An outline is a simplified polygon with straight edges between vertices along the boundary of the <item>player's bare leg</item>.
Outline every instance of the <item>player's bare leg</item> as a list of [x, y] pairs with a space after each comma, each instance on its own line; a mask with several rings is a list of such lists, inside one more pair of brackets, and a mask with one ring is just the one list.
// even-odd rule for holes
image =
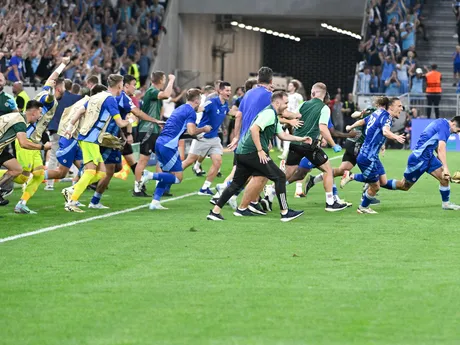
[[121, 164], [105, 164], [106, 169], [106, 173], [104, 177], [98, 182], [96, 190], [94, 194], [88, 207], [95, 209], [106, 209], [110, 208], [101, 204], [100, 201], [104, 192], [105, 192], [112, 178], [115, 173], [121, 170]]
[[358, 207], [357, 212], [361, 214], [376, 214], [377, 212], [371, 209], [369, 206], [376, 195], [380, 189], [380, 182], [378, 181], [373, 183], [369, 183], [369, 187], [365, 192], [360, 206]]
[[199, 195], [213, 195], [213, 194], [210, 189], [210, 187], [214, 179], [217, 175], [220, 168], [222, 164], [222, 155], [218, 154], [213, 154], [209, 157], [211, 157], [212, 164], [205, 181], [198, 194]]

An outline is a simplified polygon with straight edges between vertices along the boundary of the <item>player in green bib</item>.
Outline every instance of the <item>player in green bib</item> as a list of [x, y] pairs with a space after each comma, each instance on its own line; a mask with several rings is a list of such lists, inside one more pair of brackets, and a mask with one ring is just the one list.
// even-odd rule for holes
[[[286, 197], [286, 176], [272, 160], [269, 155], [269, 149], [271, 140], [275, 134], [281, 139], [284, 140], [308, 143], [312, 142], [311, 138], [295, 136], [288, 134], [283, 131], [277, 115], [281, 115], [288, 105], [288, 95], [284, 92], [280, 91], [272, 94], [271, 99], [271, 104], [256, 115], [250, 127], [241, 140], [235, 153], [236, 169], [232, 183], [223, 191], [214, 208], [207, 217], [208, 220], [220, 221], [224, 219], [221, 214], [221, 210], [227, 201], [235, 194], [242, 190], [243, 187], [251, 176], [263, 176], [275, 183], [275, 190], [279, 202], [281, 213], [281, 221], [287, 222], [301, 216], [304, 211], [295, 211], [289, 209]], [[234, 213], [235, 216], [245, 216], [254, 215], [247, 208], [243, 209], [238, 208]]]

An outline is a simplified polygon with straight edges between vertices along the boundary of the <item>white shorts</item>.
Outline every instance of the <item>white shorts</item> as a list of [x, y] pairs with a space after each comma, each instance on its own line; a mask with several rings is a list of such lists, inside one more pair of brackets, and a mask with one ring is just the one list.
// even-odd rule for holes
[[211, 138], [204, 138], [199, 139], [194, 139], [192, 142], [189, 153], [197, 155], [203, 157], [210, 155], [215, 154], [223, 155], [223, 148], [219, 137]]

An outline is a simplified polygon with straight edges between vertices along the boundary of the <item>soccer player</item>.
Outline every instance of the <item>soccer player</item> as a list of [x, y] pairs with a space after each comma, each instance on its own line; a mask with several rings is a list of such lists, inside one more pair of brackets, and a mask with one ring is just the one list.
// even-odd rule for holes
[[212, 128], [208, 124], [201, 128], [196, 128], [196, 113], [201, 101], [201, 91], [197, 89], [189, 89], [186, 93], [187, 103], [175, 109], [166, 123], [156, 142], [156, 153], [162, 172], [153, 173], [147, 170], [143, 172], [142, 182], [149, 180], [155, 180], [159, 181], [156, 187], [152, 201], [149, 207], [152, 210], [163, 210], [168, 209], [161, 205], [160, 200], [164, 192], [170, 185], [180, 183], [183, 178], [183, 173], [182, 164], [178, 149], [179, 139], [186, 129], [188, 134], [194, 136], [203, 133], [209, 133]]
[[[402, 180], [390, 180], [393, 189], [408, 191], [418, 180], [424, 173], [430, 174], [440, 182], [439, 188], [442, 201], [442, 209], [447, 210], [460, 210], [460, 206], [450, 202], [450, 184], [449, 186], [450, 174], [447, 163], [446, 150], [446, 146], [449, 136], [460, 132], [460, 116], [456, 116], [450, 120], [444, 119], [438, 119], [430, 123], [421, 134], [414, 150], [409, 157], [406, 169]], [[437, 157], [433, 154], [437, 150]]]
[[201, 157], [205, 157], [209, 155], [212, 161], [212, 165], [210, 169], [203, 185], [199, 191], [198, 195], [214, 195], [210, 187], [222, 164], [222, 160], [223, 148], [218, 134], [218, 130], [224, 121], [229, 110], [228, 101], [231, 95], [231, 85], [227, 82], [221, 82], [218, 88], [218, 96], [207, 101], [204, 106], [203, 116], [197, 128], [199, 128], [210, 125], [213, 130], [193, 140], [187, 158], [181, 165], [184, 170], [191, 165]]
[[401, 101], [396, 97], [388, 99], [383, 105], [385, 109], [378, 109], [372, 115], [358, 121], [352, 125], [345, 128], [349, 131], [357, 127], [361, 127], [365, 126], [365, 133], [366, 137], [359, 154], [357, 158], [357, 162], [362, 174], [353, 174], [348, 171], [345, 172], [341, 181], [341, 188], [352, 180], [369, 183], [369, 187], [364, 194], [360, 205], [356, 211], [361, 214], [376, 214], [377, 212], [371, 209], [369, 206], [380, 188], [393, 189], [394, 180], [388, 181], [386, 175], [384, 168], [379, 158], [379, 153], [387, 138], [394, 140], [402, 144], [405, 140], [404, 135], [397, 135], [391, 132], [391, 128], [394, 118], [398, 118], [403, 108]]
[[[84, 172], [79, 181], [75, 184], [73, 193], [69, 193], [65, 188], [62, 192], [66, 200], [65, 210], [69, 212], [84, 212], [77, 205], [78, 200], [89, 184], [99, 181], [106, 175], [105, 168], [99, 145], [110, 121], [113, 118], [117, 125], [122, 128], [135, 121], [131, 118], [124, 120], [121, 118], [117, 104], [116, 97], [120, 95], [123, 87], [123, 78], [121, 75], [113, 74], [108, 76], [108, 92], [103, 91], [91, 97], [88, 101], [75, 115], [70, 122], [66, 131], [66, 136], [70, 136], [77, 121], [79, 121], [78, 128], [79, 135], [77, 139], [83, 154]], [[84, 113], [86, 115], [80, 120]]]
[[[271, 104], [259, 113], [239, 144], [235, 154], [236, 166], [235, 174], [232, 182], [229, 187], [225, 189], [214, 207], [207, 216], [207, 220], [224, 221], [221, 210], [230, 197], [243, 188], [249, 177], [257, 175], [272, 180], [275, 184], [275, 188], [279, 203], [281, 212], [281, 221], [286, 222], [290, 221], [301, 216], [305, 212], [290, 210], [286, 198], [286, 176], [271, 159], [269, 156], [269, 145], [275, 133], [282, 140], [305, 142], [311, 142], [311, 138], [307, 137], [299, 137], [284, 133], [277, 116], [282, 114], [287, 107], [288, 103], [288, 97], [286, 93], [281, 90], [272, 94], [271, 99]], [[244, 209], [238, 208], [234, 213], [235, 216], [243, 216], [248, 212], [252, 214], [248, 209]]]
[[[151, 153], [155, 151], [155, 144], [160, 132], [160, 128], [159, 124], [146, 121], [140, 121], [138, 127], [140, 147], [140, 157], [135, 170], [135, 179], [133, 196], [139, 197], [143, 197], [147, 194], [142, 191], [143, 184], [141, 182], [142, 174], [148, 163]], [[173, 86], [175, 78], [172, 74], [168, 76], [168, 83], [164, 91], [160, 91], [164, 88], [166, 81], [166, 77], [164, 72], [156, 71], [151, 74], [152, 85], [146, 92], [143, 99], [143, 103], [141, 110], [146, 113], [151, 117], [160, 121], [162, 102], [163, 99], [168, 99], [171, 95], [173, 90]]]
[[302, 158], [305, 157], [316, 167], [325, 173], [323, 183], [326, 194], [326, 203], [325, 210], [329, 212], [335, 212], [345, 209], [347, 205], [338, 202], [333, 194], [333, 181], [332, 168], [327, 155], [320, 147], [322, 138], [333, 147], [334, 152], [339, 152], [343, 149], [335, 143], [328, 128], [330, 116], [330, 109], [324, 102], [327, 93], [325, 84], [321, 83], [317, 83], [312, 86], [311, 93], [312, 99], [303, 103], [299, 110], [302, 117], [303, 126], [294, 130], [294, 135], [301, 136], [308, 136], [313, 138], [313, 142], [308, 144], [295, 142], [291, 143], [286, 163], [286, 175], [288, 180], [296, 170]]
[[[28, 125], [27, 132], [28, 139], [36, 143], [40, 143], [43, 135], [49, 123], [53, 117], [57, 107], [57, 101], [61, 98], [64, 93], [64, 80], [58, 77], [71, 59], [64, 57], [61, 63], [51, 75], [46, 82], [42, 90], [34, 99], [38, 101], [43, 105], [42, 110], [42, 116], [38, 122]], [[17, 140], [15, 144], [17, 158], [23, 169], [23, 175], [28, 177], [32, 173], [32, 178], [28, 181], [20, 200], [15, 207], [15, 213], [28, 214], [35, 214], [36, 212], [32, 211], [27, 207], [27, 203], [35, 193], [45, 177], [45, 172], [40, 151], [34, 150], [26, 150], [22, 149]]]
[[[107, 209], [108, 207], [101, 204], [100, 201], [114, 174], [122, 169], [122, 154], [127, 154], [125, 157], [134, 173], [136, 162], [135, 164], [131, 144], [133, 141], [131, 124], [123, 129], [127, 129], [126, 136], [126, 142], [122, 153], [119, 149], [101, 147], [101, 154], [103, 158], [106, 169], [106, 174], [97, 184], [96, 190], [89, 205], [89, 208], [98, 209]], [[126, 119], [129, 113], [130, 113], [143, 120], [163, 125], [165, 122], [150, 117], [134, 105], [130, 97], [135, 93], [137, 81], [135, 77], [131, 75], [125, 75], [123, 78], [123, 90], [120, 95], [116, 97], [117, 102], [120, 114], [122, 119]], [[119, 129], [113, 117], [107, 128], [106, 132], [116, 137], [119, 135]]]
[[0, 206], [6, 206], [10, 201], [3, 199], [12, 193], [13, 189], [8, 187], [12, 181], [21, 184], [28, 182], [28, 176], [23, 175], [23, 169], [19, 162], [8, 152], [7, 148], [9, 144], [16, 140], [21, 148], [25, 150], [48, 150], [52, 147], [50, 141], [44, 145], [41, 143], [35, 143], [27, 139], [27, 125], [36, 123], [40, 118], [42, 114], [42, 104], [36, 100], [32, 100], [27, 103], [24, 116], [18, 112], [11, 113], [0, 116], [0, 166], [4, 166], [7, 170], [0, 171]]

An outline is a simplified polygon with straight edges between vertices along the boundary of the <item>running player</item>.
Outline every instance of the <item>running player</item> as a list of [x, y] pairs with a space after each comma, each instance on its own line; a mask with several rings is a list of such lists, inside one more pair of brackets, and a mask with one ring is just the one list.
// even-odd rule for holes
[[208, 173], [205, 181], [197, 195], [215, 195], [210, 189], [211, 185], [219, 170], [222, 164], [223, 148], [218, 134], [218, 130], [224, 121], [229, 110], [228, 101], [231, 95], [231, 85], [227, 82], [221, 82], [218, 88], [218, 97], [212, 98], [205, 103], [204, 107], [203, 116], [197, 128], [201, 128], [208, 124], [212, 127], [211, 131], [193, 140], [187, 158], [181, 165], [184, 170], [191, 165], [201, 157], [205, 157], [209, 155], [212, 161], [212, 165]]
[[23, 175], [23, 169], [20, 163], [8, 152], [7, 148], [9, 144], [16, 140], [21, 149], [28, 150], [47, 150], [51, 149], [51, 143], [47, 142], [44, 146], [42, 143], [35, 143], [27, 139], [27, 125], [36, 123], [40, 118], [42, 114], [42, 104], [36, 100], [32, 100], [27, 103], [24, 116], [18, 112], [0, 115], [0, 166], [4, 166], [7, 170], [0, 171], [0, 206], [6, 206], [10, 201], [3, 199], [12, 193], [13, 189], [9, 187], [12, 181], [21, 184], [27, 183], [28, 176]]
[[[143, 184], [141, 184], [141, 180], [144, 169], [146, 168], [152, 152], [155, 152], [155, 144], [160, 132], [160, 128], [159, 124], [146, 121], [140, 121], [138, 126], [140, 147], [140, 157], [135, 170], [135, 179], [133, 196], [140, 197], [144, 197], [146, 192], [142, 193]], [[156, 71], [151, 74], [152, 85], [146, 92], [143, 99], [143, 103], [141, 110], [154, 119], [161, 120], [161, 116], [162, 100], [170, 97], [172, 93], [175, 78], [172, 74], [168, 76], [168, 83], [164, 91], [162, 91], [166, 83], [166, 77], [164, 72]]]
[[[222, 221], [224, 219], [220, 212], [229, 198], [243, 188], [247, 181], [252, 176], [262, 176], [273, 181], [275, 185], [276, 194], [279, 202], [281, 214], [281, 221], [286, 222], [290, 221], [300, 216], [305, 212], [290, 210], [286, 198], [286, 176], [269, 157], [269, 147], [271, 140], [275, 134], [282, 140], [305, 142], [311, 142], [311, 138], [294, 136], [289, 134], [284, 133], [278, 119], [278, 115], [281, 115], [287, 109], [288, 101], [288, 96], [284, 91], [279, 91], [272, 94], [271, 99], [271, 104], [259, 113], [239, 144], [235, 155], [236, 165], [236, 169], [233, 181], [230, 185], [222, 194], [214, 207], [207, 216], [208, 220]], [[252, 215], [251, 210], [238, 208], [234, 213], [235, 216], [241, 216]]]
[[203, 133], [209, 133], [212, 128], [208, 125], [201, 128], [196, 128], [196, 113], [201, 101], [201, 91], [197, 89], [189, 89], [186, 94], [187, 103], [175, 109], [166, 123], [156, 142], [156, 153], [162, 172], [153, 173], [149, 171], [145, 170], [142, 177], [142, 184], [149, 180], [155, 180], [159, 181], [156, 187], [152, 201], [149, 207], [152, 211], [158, 209], [162, 210], [167, 209], [161, 205], [160, 200], [166, 188], [171, 185], [180, 183], [183, 178], [183, 173], [182, 164], [178, 149], [179, 139], [186, 129], [188, 134], [194, 136]]
[[[70, 57], [64, 57], [61, 64], [58, 67], [51, 75], [46, 82], [41, 92], [34, 98], [43, 105], [42, 110], [42, 116], [39, 121], [33, 124], [29, 124], [27, 130], [27, 136], [30, 141], [37, 143], [41, 143], [42, 137], [49, 123], [53, 117], [57, 106], [57, 101], [61, 98], [64, 93], [64, 80], [59, 78], [60, 75], [70, 61]], [[32, 211], [27, 207], [27, 203], [35, 193], [45, 177], [45, 172], [40, 151], [34, 150], [26, 150], [22, 149], [17, 140], [15, 144], [17, 158], [22, 166], [24, 175], [29, 177], [32, 173], [32, 178], [28, 181], [24, 191], [18, 203], [15, 207], [15, 213], [28, 214], [35, 214], [36, 212]]]
[[356, 161], [362, 173], [363, 174], [353, 174], [346, 171], [341, 181], [341, 188], [352, 180], [369, 183], [369, 187], [365, 192], [360, 206], [358, 207], [357, 212], [363, 214], [377, 214], [369, 206], [377, 193], [381, 187], [388, 189], [394, 189], [395, 180], [387, 180], [386, 174], [383, 166], [379, 158], [379, 153], [387, 138], [394, 140], [402, 144], [405, 140], [404, 135], [397, 135], [391, 132], [391, 127], [394, 118], [398, 118], [403, 108], [401, 101], [396, 96], [385, 101], [383, 105], [385, 109], [378, 109], [372, 115], [358, 121], [352, 125], [345, 128], [349, 131], [357, 127], [361, 127], [365, 126], [365, 133], [366, 137]]
[[[107, 83], [109, 92], [104, 91], [92, 96], [89, 100], [77, 113], [70, 122], [66, 131], [66, 136], [70, 136], [77, 121], [79, 121], [78, 128], [78, 141], [83, 154], [84, 172], [79, 181], [75, 184], [73, 193], [69, 193], [65, 188], [62, 192], [66, 200], [65, 210], [71, 212], [85, 212], [77, 207], [78, 200], [88, 186], [90, 184], [98, 181], [106, 175], [104, 163], [100, 151], [99, 145], [102, 141], [103, 136], [112, 117], [120, 128], [127, 126], [134, 121], [133, 119], [123, 120], [120, 115], [116, 99], [115, 97], [120, 95], [123, 87], [123, 77], [120, 75], [113, 74], [108, 77]], [[80, 120], [84, 113], [86, 115]]]

